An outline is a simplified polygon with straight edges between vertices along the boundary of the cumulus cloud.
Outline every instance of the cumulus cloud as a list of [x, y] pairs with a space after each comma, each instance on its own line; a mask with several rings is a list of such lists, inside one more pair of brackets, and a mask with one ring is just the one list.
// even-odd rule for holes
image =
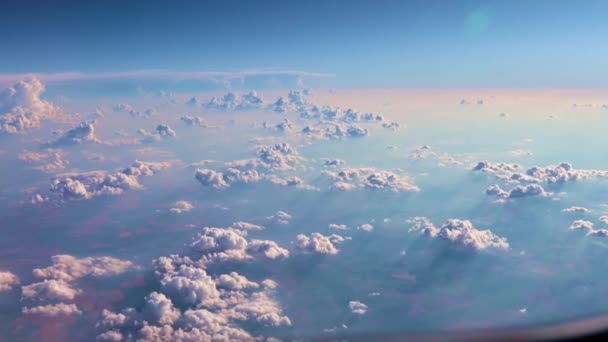
[[571, 164], [564, 162], [557, 165], [542, 167], [537, 166], [529, 168], [523, 172], [523, 168], [517, 164], [512, 164], [502, 163], [492, 164], [486, 161], [478, 163], [473, 170], [476, 171], [493, 174], [499, 178], [514, 183], [547, 183], [551, 184], [568, 182], [595, 177], [608, 177], [608, 170], [580, 169], [575, 169]]
[[142, 142], [156, 142], [173, 138], [177, 136], [175, 131], [169, 126], [165, 124], [160, 124], [156, 126], [155, 131], [148, 131], [144, 129], [139, 129], [138, 133], [143, 136]]
[[353, 314], [362, 315], [366, 313], [368, 308], [367, 305], [361, 302], [357, 301], [350, 301], [348, 305], [349, 308]]
[[345, 161], [340, 159], [333, 159], [325, 158], [323, 159], [322, 159], [324, 163], [324, 166], [329, 167], [336, 167], [341, 166], [345, 164]]
[[69, 146], [74, 145], [79, 145], [87, 142], [96, 143], [100, 143], [100, 140], [96, 137], [95, 132], [95, 126], [94, 128], [95, 121], [82, 122], [77, 126], [69, 130], [56, 140], [48, 143], [47, 145], [51, 147]]
[[28, 315], [39, 315], [49, 317], [65, 316], [74, 315], [79, 315], [83, 312], [74, 304], [57, 303], [59, 304], [53, 304], [31, 307], [26, 307], [22, 308], [22, 313]]
[[334, 244], [338, 244], [344, 241], [344, 238], [342, 236], [334, 234], [327, 236], [315, 232], [309, 236], [302, 234], [297, 234], [295, 242], [295, 246], [297, 250], [304, 253], [325, 254], [337, 254], [339, 251]]
[[433, 238], [437, 237], [468, 249], [475, 251], [479, 251], [488, 249], [505, 250], [510, 248], [506, 238], [499, 237], [489, 230], [480, 230], [474, 227], [472, 223], [467, 220], [451, 219], [444, 223], [440, 228], [436, 227], [427, 217], [414, 217], [408, 220], [408, 223], [412, 224], [410, 231], [419, 231], [424, 235]]
[[330, 229], [341, 230], [346, 230], [347, 228], [348, 227], [344, 224], [335, 224], [331, 223], [333, 224], [329, 224], [328, 228]]
[[571, 207], [565, 208], [561, 210], [562, 212], [571, 213], [589, 213], [590, 211], [590, 210], [584, 207], [577, 206], [573, 206]]
[[37, 78], [32, 78], [20, 81], [0, 92], [0, 133], [6, 133], [10, 134], [23, 133], [31, 129], [35, 129], [39, 128], [43, 120], [55, 119], [61, 113], [60, 109], [51, 103], [40, 98], [45, 89], [44, 85]]
[[79, 258], [69, 255], [56, 255], [52, 257], [52, 265], [44, 268], [35, 268], [32, 272], [35, 277], [62, 280], [66, 282], [70, 282], [86, 276], [96, 277], [105, 277], [117, 275], [135, 267], [132, 262], [105, 256], [101, 257], [91, 257]]
[[15, 275], [12, 273], [8, 271], [0, 271], [0, 292], [5, 291], [11, 290], [14, 286], [19, 284], [20, 282], [19, 278]]
[[208, 102], [203, 105], [204, 108], [212, 110], [224, 111], [235, 110], [240, 111], [258, 109], [262, 107], [264, 102], [262, 98], [254, 91], [239, 96], [231, 92], [227, 93], [221, 97], [213, 97]]
[[174, 207], [170, 208], [170, 212], [177, 214], [179, 214], [191, 211], [194, 207], [190, 202], [183, 200], [182, 201], [178, 201], [174, 203]]
[[209, 126], [205, 119], [202, 118], [197, 116], [191, 116], [185, 115], [180, 118], [180, 120], [189, 126], [194, 126], [209, 127]]
[[508, 198], [510, 199], [526, 197], [532, 197], [536, 196], [545, 197], [552, 195], [552, 192], [546, 192], [542, 186], [535, 184], [519, 185], [515, 187], [508, 191], [503, 190], [499, 185], [495, 184], [487, 188], [485, 192], [488, 195], [495, 195], [502, 198]]
[[230, 187], [233, 183], [254, 183], [259, 181], [264, 178], [254, 169], [242, 171], [234, 168], [229, 168], [222, 172], [218, 172], [208, 169], [197, 169], [195, 173], [195, 179], [205, 186], [210, 186], [216, 189], [222, 189]]
[[44, 281], [28, 285], [22, 287], [22, 297], [24, 298], [43, 301], [50, 300], [72, 300], [82, 292], [78, 289], [74, 288], [71, 284], [61, 279], [57, 280], [53, 279], [50, 280], [46, 279]]
[[593, 230], [593, 228], [594, 224], [592, 222], [585, 220], [576, 220], [574, 221], [573, 221], [569, 228], [571, 230]]
[[167, 168], [172, 164], [169, 162], [151, 162], [135, 161], [131, 166], [120, 170], [114, 173], [110, 173], [103, 171], [97, 171], [78, 173], [67, 173], [58, 175], [51, 180], [50, 191], [61, 199], [66, 200], [75, 200], [88, 199], [102, 195], [118, 195], [129, 189], [139, 189], [143, 187], [139, 182], [139, 176], [151, 176], [163, 169]]
[[48, 149], [45, 151], [39, 152], [25, 151], [21, 153], [17, 156], [18, 159], [26, 162], [32, 164], [37, 164], [34, 169], [45, 172], [49, 173], [53, 173], [65, 168], [69, 163], [69, 162], [64, 159], [64, 155], [63, 151], [56, 149]]
[[370, 224], [363, 224], [358, 227], [359, 230], [367, 231], [371, 231], [375, 228]]
[[284, 225], [289, 224], [289, 220], [293, 217], [291, 215], [287, 213], [282, 211], [278, 211], [273, 215], [267, 217], [267, 221], [268, 220], [277, 224], [281, 224]]
[[334, 189], [346, 191], [358, 188], [383, 189], [395, 192], [416, 192], [420, 190], [409, 177], [397, 174], [391, 171], [379, 170], [372, 168], [347, 168], [336, 172], [332, 171], [322, 171], [322, 174], [332, 180], [337, 181], [333, 186]]
[[264, 227], [250, 223], [241, 221], [237, 221], [239, 222], [234, 222], [231, 227], [235, 229], [250, 230], [259, 230], [264, 229]]

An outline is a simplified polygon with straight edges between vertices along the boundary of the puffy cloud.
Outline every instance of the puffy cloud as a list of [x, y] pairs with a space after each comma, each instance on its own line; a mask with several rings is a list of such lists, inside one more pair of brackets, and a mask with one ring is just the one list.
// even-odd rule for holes
[[355, 314], [362, 315], [366, 313], [368, 308], [367, 305], [361, 302], [357, 301], [350, 301], [348, 305], [349, 308], [353, 314]]
[[241, 221], [237, 221], [239, 222], [234, 222], [231, 227], [235, 229], [252, 230], [260, 230], [264, 228], [264, 227], [250, 223]]
[[344, 241], [344, 237], [334, 234], [327, 236], [315, 232], [308, 236], [301, 234], [297, 234], [295, 242], [295, 247], [300, 251], [304, 253], [329, 254], [336, 254], [340, 251], [333, 245], [336, 243], [340, 243]]
[[576, 206], [573, 206], [571, 207], [560, 210], [563, 212], [570, 213], [589, 213], [590, 211], [590, 210], [584, 207]]
[[279, 143], [272, 145], [262, 146], [257, 149], [256, 154], [262, 167], [277, 171], [285, 171], [294, 169], [295, 164], [304, 159], [299, 154], [296, 149], [292, 147], [287, 143]]
[[495, 195], [499, 197], [514, 199], [512, 198], [531, 197], [535, 196], [548, 197], [553, 193], [546, 192], [542, 186], [535, 184], [519, 185], [508, 191], [501, 189], [499, 185], [495, 184], [487, 188], [485, 192], [488, 195]]
[[243, 171], [233, 168], [229, 168], [223, 172], [218, 172], [208, 169], [197, 169], [195, 175], [195, 179], [205, 186], [210, 186], [216, 189], [222, 189], [230, 187], [234, 183], [254, 183], [259, 181], [263, 178], [257, 171], [252, 169]]
[[252, 288], [259, 288], [259, 284], [248, 280], [247, 278], [241, 275], [236, 272], [232, 272], [228, 274], [222, 274], [215, 280], [218, 287], [227, 289], [232, 290], [240, 290]]
[[30, 129], [40, 128], [41, 121], [56, 118], [60, 113], [60, 109], [51, 103], [40, 98], [45, 89], [44, 85], [37, 78], [30, 78], [16, 83], [0, 92], [0, 132], [11, 134], [22, 133]]
[[371, 168], [347, 168], [337, 172], [329, 171], [322, 171], [322, 174], [334, 180], [338, 181], [333, 187], [338, 190], [351, 190], [360, 187], [375, 189], [384, 189], [396, 192], [416, 192], [420, 190], [412, 181], [409, 177], [399, 175], [393, 172]]
[[590, 236], [601, 237], [608, 237], [608, 229], [601, 229], [597, 230], [593, 230], [589, 231], [588, 235]]
[[95, 121], [90, 121], [86, 122], [82, 122], [77, 126], [69, 130], [56, 140], [52, 142], [48, 143], [48, 146], [55, 147], [62, 146], [79, 145], [88, 142], [96, 143], [100, 143], [100, 140], [96, 137], [95, 132], [95, 126], [94, 128]]
[[156, 142], [169, 139], [176, 137], [176, 132], [169, 126], [165, 124], [158, 124], [154, 131], [150, 132], [143, 129], [139, 129], [138, 133], [144, 136], [143, 142]]
[[366, 231], [371, 231], [375, 228], [370, 224], [363, 224], [359, 226], [358, 229]]
[[599, 219], [599, 221], [605, 224], [608, 224], [608, 216], [600, 216]]
[[538, 167], [539, 166], [532, 167], [523, 172], [523, 168], [517, 164], [512, 164], [500, 163], [494, 164], [484, 161], [477, 164], [472, 170], [487, 173], [494, 174], [499, 178], [507, 181], [516, 183], [520, 182], [529, 183], [562, 183], [595, 177], [608, 177], [608, 170], [578, 169], [574, 169], [571, 164], [564, 162], [556, 166]]
[[202, 258], [210, 262], [243, 261], [255, 259], [279, 259], [289, 257], [289, 252], [285, 249], [280, 247], [274, 241], [266, 240], [256, 240], [246, 241], [247, 231], [231, 228], [220, 228], [204, 227], [202, 233], [198, 234], [190, 245], [191, 250], [202, 256]]
[[21, 153], [17, 156], [18, 159], [29, 163], [41, 163], [41, 165], [34, 167], [36, 169], [45, 172], [52, 173], [65, 168], [68, 162], [63, 159], [64, 153], [60, 150], [53, 149], [49, 149], [42, 152], [33, 152], [25, 151]]
[[335, 140], [344, 138], [359, 137], [366, 137], [369, 133], [369, 129], [365, 128], [355, 125], [333, 124], [331, 126], [326, 128], [324, 134], [326, 138]]
[[184, 200], [175, 202], [174, 207], [170, 208], [170, 212], [177, 214], [179, 214], [191, 211], [194, 207], [190, 202]]
[[424, 217], [415, 217], [407, 221], [412, 224], [410, 231], [420, 231], [425, 235], [432, 238], [438, 237], [442, 239], [471, 250], [478, 251], [489, 249], [507, 250], [509, 245], [506, 239], [496, 235], [489, 230], [479, 230], [475, 228], [471, 222], [467, 220], [451, 219], [446, 222], [439, 228], [433, 225], [431, 221]]
[[262, 98], [254, 91], [249, 92], [249, 93], [239, 96], [231, 92], [227, 93], [220, 98], [216, 97], [211, 98], [208, 102], [202, 106], [207, 109], [223, 111], [234, 110], [250, 110], [257, 109], [261, 108], [264, 102]]
[[287, 213], [282, 211], [278, 211], [273, 215], [267, 217], [268, 220], [278, 224], [289, 224], [289, 220], [293, 217], [291, 215]]
[[19, 284], [20, 282], [18, 277], [12, 273], [8, 271], [0, 271], [0, 292], [5, 291], [11, 290], [14, 286]]
[[344, 224], [329, 224], [328, 228], [338, 230], [346, 230], [347, 228], [348, 227]]
[[164, 294], [156, 292], [152, 292], [146, 299], [146, 303], [144, 307], [144, 315], [150, 318], [150, 322], [164, 324], [171, 324], [175, 322], [180, 317], [181, 313], [178, 309], [176, 309], [170, 299], [165, 296]]
[[427, 157], [436, 155], [436, 153], [432, 151], [432, 150], [431, 146], [427, 145], [424, 145], [414, 148], [409, 156], [410, 159], [426, 159]]
[[181, 117], [180, 120], [189, 126], [194, 126], [209, 127], [205, 119], [202, 118], [197, 116], [196, 117], [187, 115]]
[[573, 221], [569, 228], [571, 230], [593, 230], [593, 228], [594, 224], [592, 222], [585, 220], [576, 220], [574, 221]]
[[61, 199], [68, 200], [89, 199], [96, 196], [103, 195], [117, 195], [129, 189], [138, 189], [142, 187], [137, 177], [144, 176], [150, 176], [163, 169], [168, 167], [172, 164], [168, 162], [157, 163], [151, 162], [135, 161], [131, 166], [120, 170], [114, 173], [108, 173], [104, 171], [96, 171], [80, 173], [67, 173], [56, 176], [51, 180], [50, 191], [58, 195]]
[[91, 257], [79, 258], [69, 255], [56, 255], [52, 257], [52, 265], [44, 268], [37, 268], [32, 271], [33, 275], [39, 278], [47, 278], [61, 280], [68, 282], [87, 276], [96, 277], [106, 277], [120, 274], [136, 267], [132, 262], [105, 256], [101, 257]]
[[43, 301], [50, 300], [52, 301], [57, 300], [72, 300], [81, 293], [81, 290], [75, 288], [69, 283], [61, 279], [57, 280], [53, 279], [50, 280], [46, 279], [42, 282], [35, 283], [22, 287], [22, 294], [23, 298]]
[[324, 166], [329, 167], [336, 167], [341, 166], [345, 164], [345, 161], [340, 159], [322, 159], [324, 162]]
[[105, 341], [118, 342], [123, 341], [123, 335], [117, 330], [109, 330], [97, 336], [97, 340]]
[[40, 315], [48, 317], [66, 316], [73, 315], [79, 315], [82, 313], [75, 304], [57, 303], [59, 304], [52, 304], [33, 307], [25, 307], [22, 309], [22, 313], [28, 315]]

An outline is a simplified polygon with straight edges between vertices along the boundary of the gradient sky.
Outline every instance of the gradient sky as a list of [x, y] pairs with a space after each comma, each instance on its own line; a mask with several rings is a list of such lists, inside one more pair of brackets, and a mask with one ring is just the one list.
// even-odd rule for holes
[[0, 31], [3, 37], [0, 58], [0, 74], [71, 71], [92, 72], [127, 71], [150, 69], [186, 71], [234, 71], [266, 69], [296, 70], [334, 74], [326, 85], [348, 87], [608, 87], [606, 63], [608, 27], [605, 18], [608, 8], [607, 1], [441, 1], [429, 0], [407, 1], [220, 1], [147, 1], [143, 2], [123, 1], [48, 1], [11, 1], [2, 2], [0, 13]]

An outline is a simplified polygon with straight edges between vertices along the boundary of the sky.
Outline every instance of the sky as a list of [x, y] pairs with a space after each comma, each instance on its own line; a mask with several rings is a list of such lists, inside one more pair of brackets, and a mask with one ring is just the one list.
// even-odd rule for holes
[[459, 333], [520, 332], [524, 329], [554, 327], [560, 336], [578, 333], [562, 322], [597, 329], [606, 321], [608, 226], [607, 94], [605, 1], [257, 1], [138, 2], [134, 1], [14, 1], [0, 4], [0, 338], [4, 341], [275, 341], [399, 337], [454, 337]]
[[129, 2], [119, 1], [88, 2], [76, 1], [4, 1], [0, 19], [0, 29], [3, 33], [3, 52], [0, 58], [0, 72], [4, 74], [75, 72], [131, 72], [141, 70], [197, 71], [230, 72], [252, 70], [297, 71], [333, 75], [320, 81], [320, 85], [348, 87], [606, 87], [608, 77], [604, 60], [608, 47], [603, 42], [608, 30], [603, 15], [608, 8], [605, 1], [387, 1], [227, 1], [183, 1], [178, 3], [163, 1]]

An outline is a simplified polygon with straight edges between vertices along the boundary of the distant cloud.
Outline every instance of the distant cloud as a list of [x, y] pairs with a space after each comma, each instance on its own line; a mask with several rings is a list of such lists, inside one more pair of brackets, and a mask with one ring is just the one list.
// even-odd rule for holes
[[287, 213], [282, 211], [278, 211], [273, 215], [267, 217], [267, 221], [268, 220], [275, 223], [284, 225], [289, 224], [289, 220], [293, 217], [291, 215]]
[[48, 147], [57, 147], [64, 146], [79, 145], [88, 142], [95, 143], [99, 143], [100, 141], [95, 134], [95, 126], [94, 128], [95, 121], [89, 121], [87, 122], [83, 122], [71, 129], [66, 132], [60, 137], [56, 140], [48, 143]]
[[573, 206], [561, 210], [562, 212], [571, 213], [589, 213], [590, 211], [590, 210], [584, 207], [577, 206]]
[[170, 212], [177, 214], [179, 214], [191, 211], [194, 207], [190, 202], [184, 200], [175, 202], [174, 207], [170, 208]]
[[470, 220], [450, 219], [439, 228], [433, 225], [431, 221], [425, 217], [415, 217], [408, 220], [408, 223], [412, 224], [410, 231], [416, 232], [420, 232], [424, 235], [433, 238], [437, 237], [468, 249], [475, 251], [479, 251], [488, 249], [505, 250], [510, 247], [506, 239], [498, 236], [489, 230], [480, 230], [474, 227]]
[[488, 195], [495, 195], [502, 198], [508, 198], [510, 199], [526, 197], [535, 197], [533, 196], [546, 197], [553, 195], [551, 192], [546, 192], [542, 186], [535, 184], [519, 185], [515, 187], [508, 191], [503, 190], [499, 185], [495, 184], [487, 188], [485, 192]]
[[173, 138], [177, 136], [176, 132], [169, 126], [165, 124], [160, 124], [156, 126], [154, 131], [149, 132], [144, 129], [139, 129], [138, 133], [145, 137], [141, 142], [155, 142]]
[[593, 230], [593, 228], [594, 224], [592, 222], [585, 220], [576, 220], [574, 221], [573, 221], [569, 228], [571, 230]]
[[8, 271], [0, 271], [0, 292], [11, 290], [14, 286], [19, 284], [20, 282], [18, 277], [12, 273]]
[[350, 301], [348, 305], [349, 308], [353, 314], [362, 315], [366, 313], [368, 308], [367, 305], [362, 303], [363, 302], [355, 301]]
[[11, 82], [18, 82], [0, 92], [0, 133], [6, 133], [10, 134], [23, 133], [31, 129], [35, 129], [39, 128], [43, 120], [55, 119], [62, 113], [60, 109], [50, 102], [40, 98], [41, 94], [46, 90], [40, 79], [19, 77]]
[[59, 304], [52, 304], [33, 307], [24, 307], [21, 312], [26, 315], [39, 315], [49, 317], [65, 316], [74, 315], [79, 315], [83, 312], [74, 304], [57, 303]]
[[337, 254], [339, 251], [334, 244], [342, 243], [345, 240], [342, 236], [334, 234], [327, 236], [315, 232], [308, 236], [301, 234], [297, 234], [295, 242], [295, 246], [299, 251], [304, 253], [327, 254]]
[[420, 190], [408, 176], [400, 175], [390, 171], [380, 170], [373, 168], [347, 168], [337, 171], [331, 171], [325, 170], [320, 173], [332, 180], [336, 181], [333, 186], [334, 189], [344, 191], [352, 190], [356, 188], [383, 189], [395, 192], [418, 192]]

